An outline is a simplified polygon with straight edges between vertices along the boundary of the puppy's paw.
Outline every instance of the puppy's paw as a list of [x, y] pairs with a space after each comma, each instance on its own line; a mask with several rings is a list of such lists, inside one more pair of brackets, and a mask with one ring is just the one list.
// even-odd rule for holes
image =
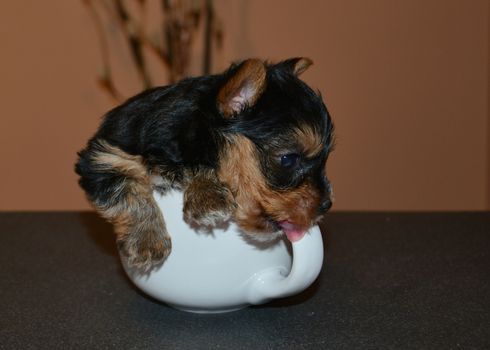
[[118, 247], [122, 254], [127, 258], [127, 262], [129, 266], [133, 267], [146, 272], [155, 266], [161, 264], [169, 255], [171, 251], [171, 237], [167, 234], [158, 234], [155, 232], [148, 232], [130, 235], [118, 240]]
[[183, 213], [184, 211], [184, 219], [190, 226], [199, 227], [211, 228], [224, 225], [230, 219], [233, 212], [234, 206], [233, 202], [230, 200], [231, 196], [226, 188], [214, 188], [211, 192], [208, 187], [208, 190], [202, 193], [193, 192], [187, 191], [185, 195]]
[[198, 228], [202, 227], [203, 228], [210, 229], [216, 227], [224, 226], [231, 216], [231, 213], [219, 211], [213, 211], [215, 212], [210, 212], [203, 214], [197, 214], [197, 215], [193, 212], [184, 212], [184, 219], [187, 223], [193, 227]]

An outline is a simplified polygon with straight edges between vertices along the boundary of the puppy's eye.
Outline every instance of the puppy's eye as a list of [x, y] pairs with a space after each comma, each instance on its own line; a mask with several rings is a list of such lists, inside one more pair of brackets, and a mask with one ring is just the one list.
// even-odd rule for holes
[[282, 155], [281, 158], [281, 165], [283, 168], [290, 169], [296, 167], [299, 163], [300, 159], [300, 155], [295, 153], [291, 153], [291, 154]]

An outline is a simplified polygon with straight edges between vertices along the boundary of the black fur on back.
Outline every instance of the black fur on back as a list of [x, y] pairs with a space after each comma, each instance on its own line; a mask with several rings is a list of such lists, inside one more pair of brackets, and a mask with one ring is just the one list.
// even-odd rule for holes
[[326, 147], [321, 157], [326, 157], [331, 140], [332, 125], [330, 117], [320, 95], [316, 93], [298, 78], [284, 65], [280, 63], [275, 65], [267, 65], [267, 87], [255, 105], [251, 106], [232, 118], [223, 118], [217, 106], [217, 97], [219, 90], [241, 65], [234, 64], [223, 74], [186, 79], [173, 85], [154, 88], [140, 93], [107, 113], [94, 137], [90, 139], [86, 148], [79, 153], [79, 160], [76, 166], [76, 171], [81, 177], [79, 182], [88, 194], [96, 194], [103, 197], [106, 185], [112, 182], [124, 181], [123, 175], [115, 173], [98, 173], [91, 167], [90, 159], [98, 140], [104, 140], [130, 154], [142, 156], [148, 169], [159, 167], [171, 172], [177, 181], [182, 178], [182, 169], [216, 169], [218, 163], [219, 151], [226, 141], [226, 134], [243, 134], [254, 142], [259, 150], [268, 153], [270, 145], [281, 146], [291, 141], [284, 139], [291, 130], [304, 124], [313, 126], [324, 135]]

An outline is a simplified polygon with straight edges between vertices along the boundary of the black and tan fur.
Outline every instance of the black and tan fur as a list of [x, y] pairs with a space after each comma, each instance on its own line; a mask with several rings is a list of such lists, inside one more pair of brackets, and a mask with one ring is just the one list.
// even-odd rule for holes
[[332, 145], [332, 121], [320, 97], [297, 77], [313, 63], [307, 58], [294, 58], [275, 64], [269, 64], [257, 59], [250, 59], [232, 66], [223, 74], [186, 79], [174, 85], [152, 89], [139, 94], [108, 113], [96, 133], [79, 155], [75, 170], [80, 176], [80, 184], [98, 212], [115, 226], [118, 244], [131, 265], [146, 269], [165, 260], [171, 251], [171, 240], [165, 226], [165, 220], [153, 197], [154, 190], [163, 193], [173, 188], [184, 192], [183, 218], [189, 223], [211, 227], [225, 220], [232, 219], [249, 235], [258, 239], [272, 239], [282, 232], [279, 222], [286, 221], [305, 229], [317, 222], [331, 205], [331, 188], [326, 176], [326, 161]]

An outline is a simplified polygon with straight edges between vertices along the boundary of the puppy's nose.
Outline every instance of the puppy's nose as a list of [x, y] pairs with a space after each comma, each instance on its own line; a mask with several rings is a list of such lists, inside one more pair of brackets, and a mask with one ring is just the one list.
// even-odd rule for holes
[[319, 209], [320, 212], [323, 213], [327, 211], [331, 208], [332, 204], [332, 201], [330, 199], [326, 199], [320, 204]]

